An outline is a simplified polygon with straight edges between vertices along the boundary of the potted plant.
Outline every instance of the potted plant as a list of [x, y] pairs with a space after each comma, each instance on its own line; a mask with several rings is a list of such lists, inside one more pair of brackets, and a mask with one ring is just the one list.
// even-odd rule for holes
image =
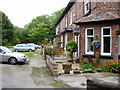
[[78, 36], [80, 33], [80, 31], [78, 30], [73, 30], [74, 35]]
[[100, 41], [98, 40], [93, 40], [92, 43], [93, 47], [98, 48], [100, 45]]

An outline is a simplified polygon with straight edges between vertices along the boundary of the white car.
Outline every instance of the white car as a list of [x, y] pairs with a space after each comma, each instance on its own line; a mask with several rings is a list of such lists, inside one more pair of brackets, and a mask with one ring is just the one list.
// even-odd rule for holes
[[13, 52], [7, 48], [3, 46], [0, 46], [0, 61], [5, 62], [9, 62], [11, 64], [17, 64], [19, 62], [23, 62], [23, 63], [27, 60], [27, 56], [25, 54], [21, 53]]
[[35, 47], [33, 45], [23, 44], [17, 44], [17, 45], [13, 47], [14, 51], [18, 52], [19, 51], [31, 51], [29, 52], [34, 51], [35, 51]]

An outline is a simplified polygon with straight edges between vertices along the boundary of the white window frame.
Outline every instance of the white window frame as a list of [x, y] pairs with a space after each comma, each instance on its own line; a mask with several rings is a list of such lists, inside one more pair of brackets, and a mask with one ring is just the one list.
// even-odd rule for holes
[[[90, 8], [90, 3], [89, 5], [90, 1], [91, 0], [84, 0], [84, 10], [85, 14], [89, 12]], [[87, 6], [86, 6], [88, 3], [88, 9], [87, 11]]]
[[[74, 40], [77, 44], [77, 38], [79, 37], [75, 36], [74, 35]], [[75, 53], [75, 57], [77, 57], [77, 50]]]
[[[111, 57], [112, 44], [112, 35], [111, 30], [112, 32], [111, 27], [102, 27], [101, 30], [101, 55], [110, 55]], [[104, 43], [103, 37], [110, 37], [110, 53], [106, 53], [102, 52], [104, 51], [104, 45], [103, 41]], [[109, 28], [110, 30], [110, 35], [103, 35], [103, 31], [105, 28]]]
[[63, 49], [63, 35], [61, 35], [61, 43], [62, 41], [61, 46]]
[[72, 14], [72, 10], [70, 10], [70, 24], [68, 25], [72, 25], [72, 19], [73, 21], [72, 17], [73, 19]]
[[65, 45], [64, 49], [66, 50], [66, 45], [68, 41], [68, 34], [66, 32], [65, 37], [65, 44], [63, 45]]
[[118, 35], [118, 55], [120, 55], [120, 35]]
[[[85, 54], [87, 54], [94, 55], [94, 51], [92, 52], [87, 52], [87, 47], [88, 37], [93, 37], [94, 39], [94, 28], [86, 28], [85, 31]], [[93, 29], [93, 36], [87, 36], [87, 30], [90, 30], [88, 29]]]
[[78, 35], [78, 57], [80, 57], [80, 35]]

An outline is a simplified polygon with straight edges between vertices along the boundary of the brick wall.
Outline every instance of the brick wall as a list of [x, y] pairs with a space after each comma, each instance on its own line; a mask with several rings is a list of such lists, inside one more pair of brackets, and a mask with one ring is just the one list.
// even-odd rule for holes
[[[80, 29], [81, 31], [80, 36], [81, 34], [80, 43], [81, 51], [80, 49], [81, 55], [80, 54], [81, 58], [85, 59], [81, 56], [85, 54], [85, 28], [94, 28], [94, 41], [96, 37], [96, 35], [101, 42], [101, 27], [111, 27], [112, 29], [112, 53], [113, 59], [117, 59], [118, 55], [118, 50], [117, 45], [118, 43], [116, 31], [118, 29], [118, 25], [116, 23], [112, 22], [100, 22], [102, 23], [98, 22], [100, 23], [97, 23], [93, 24], [95, 23], [91, 24], [85, 24], [81, 25]], [[101, 53], [101, 49], [100, 46], [98, 52]]]

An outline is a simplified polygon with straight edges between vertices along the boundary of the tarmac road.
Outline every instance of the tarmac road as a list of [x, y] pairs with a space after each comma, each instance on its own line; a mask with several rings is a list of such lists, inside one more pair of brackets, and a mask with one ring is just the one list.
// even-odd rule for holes
[[0, 76], [3, 78], [0, 78], [2, 82], [2, 88], [53, 88], [60, 87], [62, 86], [58, 85], [49, 71], [49, 70], [46, 66], [45, 62], [42, 56], [38, 55], [34, 55], [36, 56], [29, 60], [28, 59], [27, 63], [19, 65], [11, 65], [7, 63], [0, 64], [0, 68], [2, 72], [0, 72]]

